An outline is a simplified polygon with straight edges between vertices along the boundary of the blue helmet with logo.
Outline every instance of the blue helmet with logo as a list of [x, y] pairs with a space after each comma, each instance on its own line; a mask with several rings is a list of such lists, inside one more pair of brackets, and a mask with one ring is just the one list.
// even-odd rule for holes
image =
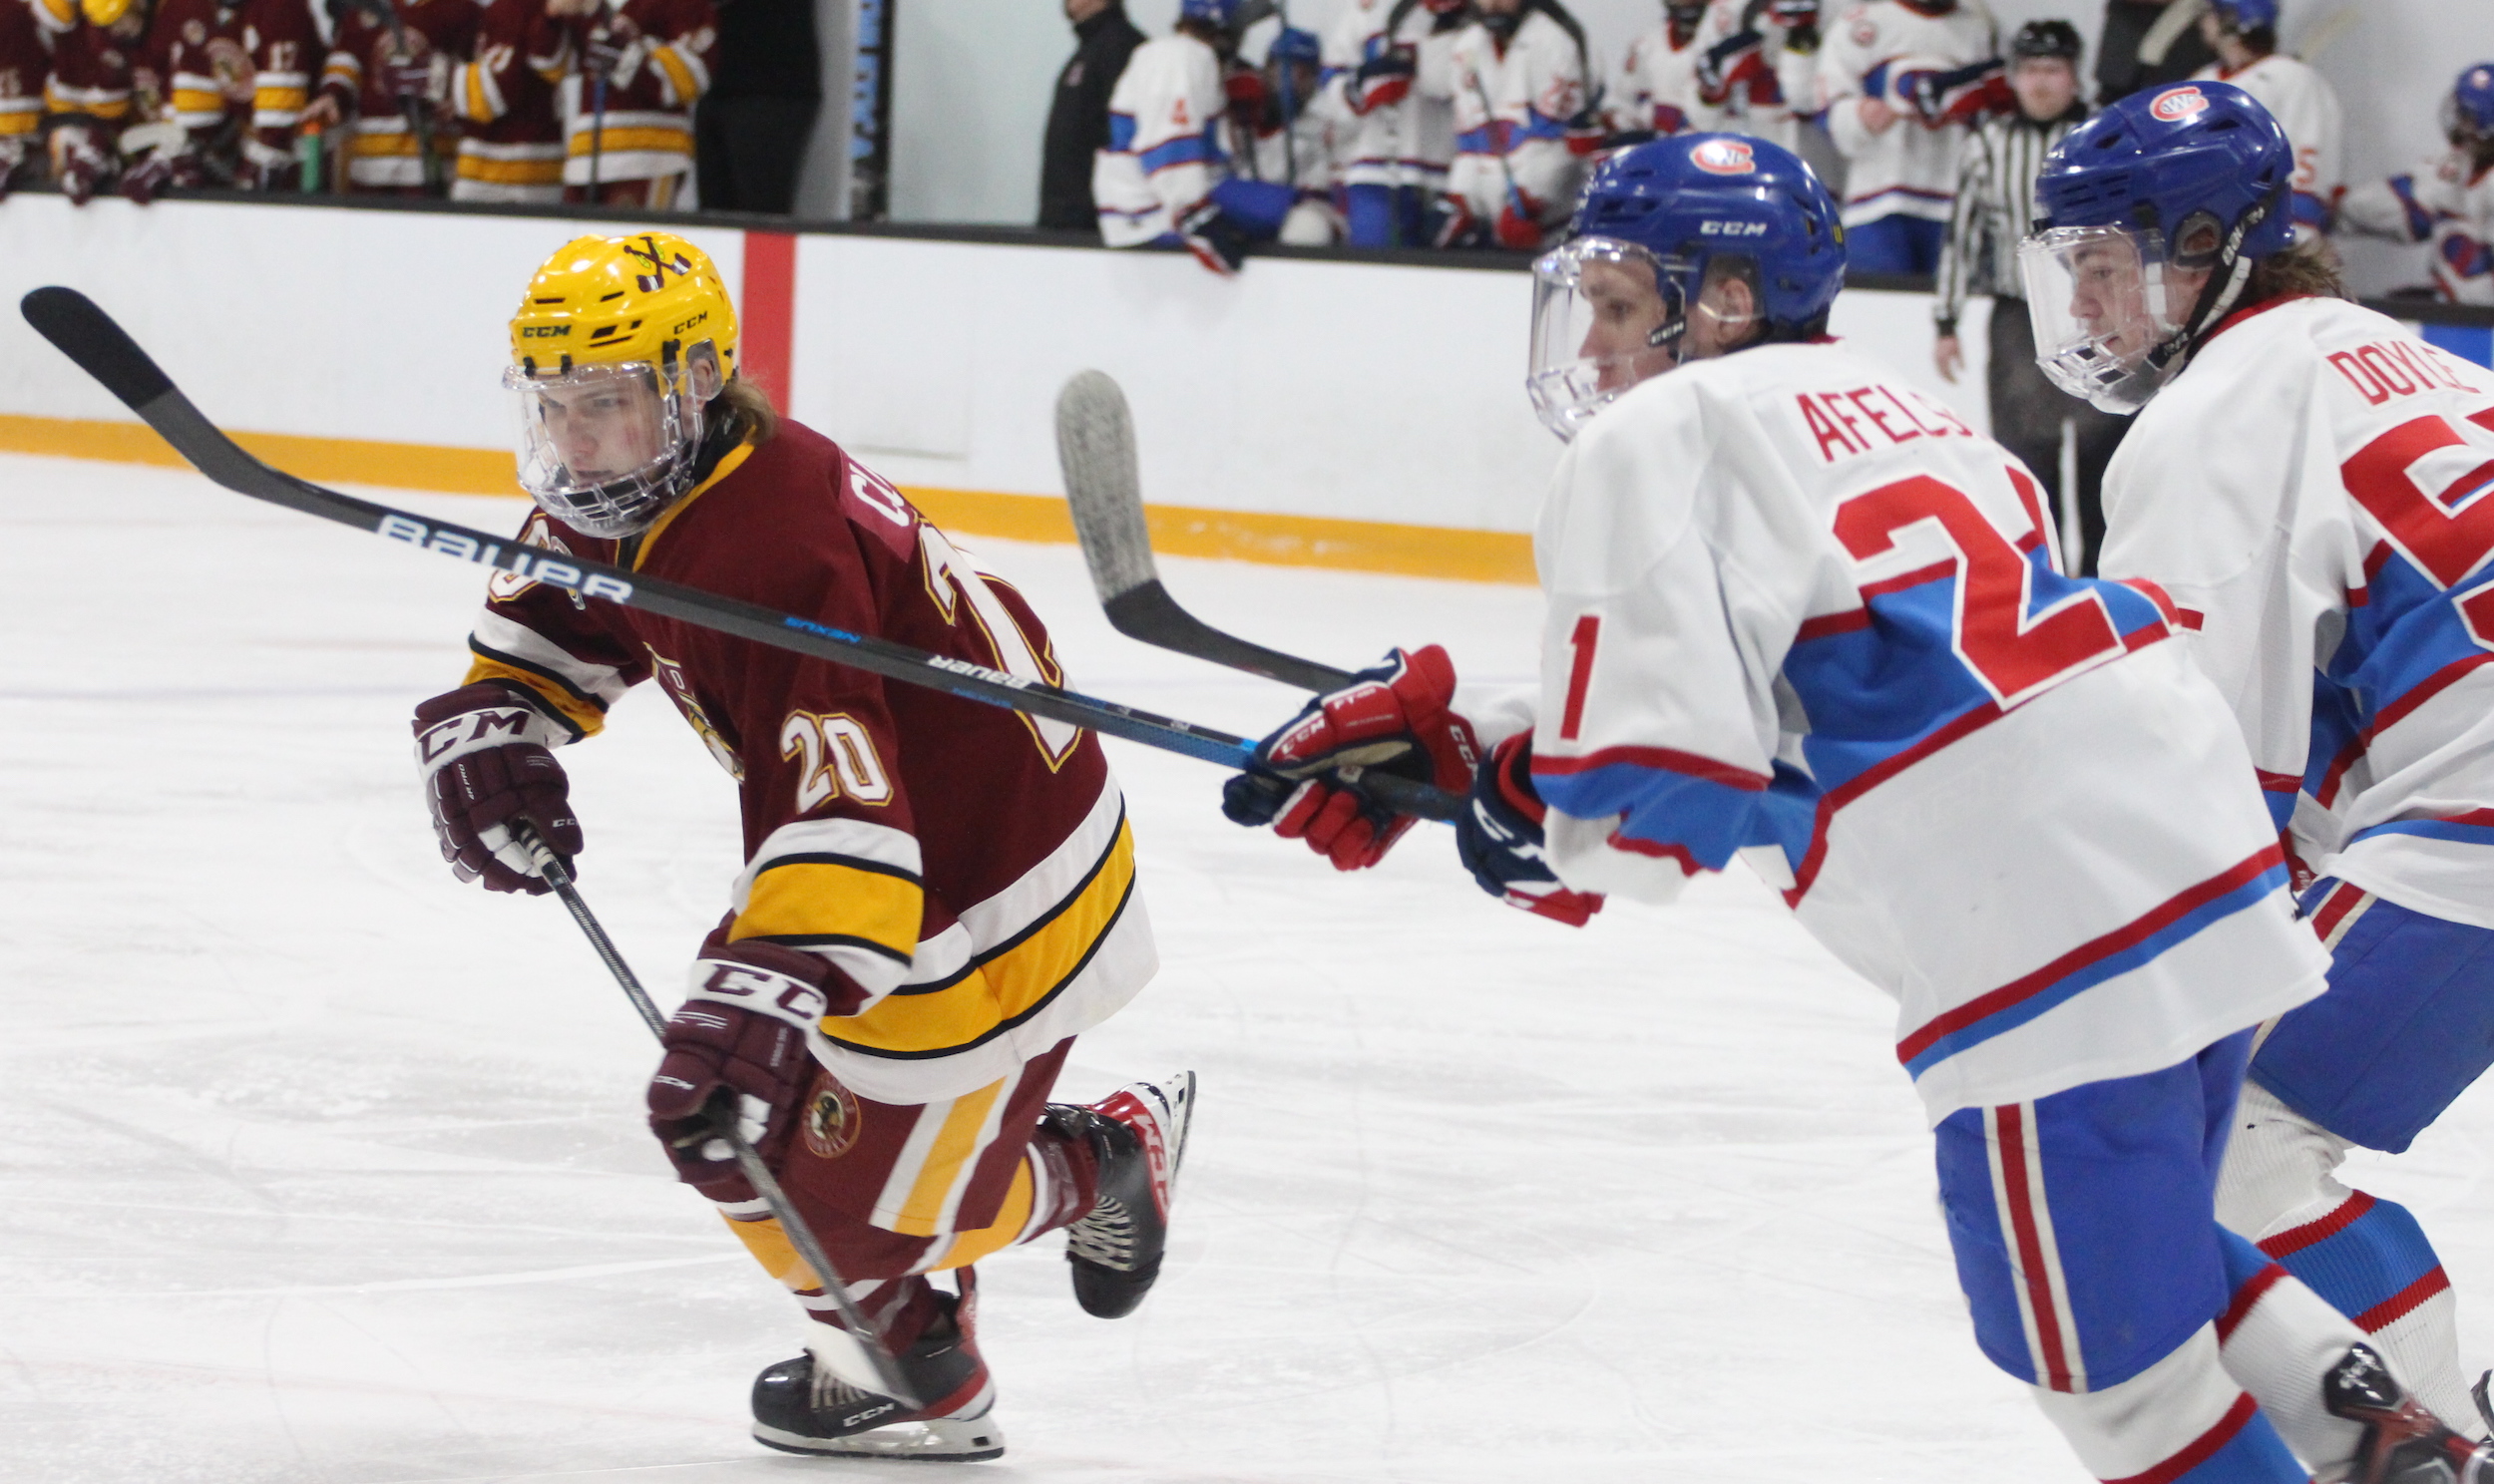
[[2274, 34], [2279, 24], [2281, 8], [2280, 0], [2213, 0], [2213, 7], [2223, 25], [2238, 32], [2266, 28]]
[[2041, 215], [2020, 253], [2041, 366], [2057, 384], [2109, 411], [2134, 411], [2180, 370], [2197, 338], [2235, 306], [2254, 261], [2291, 246], [2290, 188], [2296, 166], [2293, 149], [2277, 121], [2252, 96], [2228, 84], [2210, 81], [2171, 85], [2126, 97], [2072, 131], [2046, 158], [2035, 187]]
[[[1711, 269], [1724, 259], [1752, 288], [1763, 340], [1798, 340], [1820, 332], [1843, 282], [1847, 251], [1838, 205], [1809, 166], [1789, 151], [1764, 140], [1733, 135], [1683, 134], [1641, 145], [1612, 157], [1591, 176], [1578, 200], [1567, 243], [1537, 260], [1533, 351], [1528, 387], [1542, 421], [1564, 439], [1628, 386], [1679, 364], [1681, 338]], [[1605, 283], [1634, 282], [1641, 296], [1649, 279], [1653, 292], [1633, 344], [1611, 344], [1596, 322], [1622, 311], [1616, 301], [1605, 304]]]
[[1242, 0], [1181, 0], [1179, 13], [1181, 18], [1201, 21], [1224, 30], [1230, 29]]
[[2456, 143], [2479, 141], [2494, 137], [2494, 63], [2479, 63], [2460, 74], [2446, 103], [2445, 131]]

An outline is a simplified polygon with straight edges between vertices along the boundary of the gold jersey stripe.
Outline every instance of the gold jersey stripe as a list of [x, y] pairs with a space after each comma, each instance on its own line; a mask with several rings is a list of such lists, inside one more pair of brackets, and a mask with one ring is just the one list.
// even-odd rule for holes
[[573, 724], [582, 736], [593, 735], [602, 730], [605, 723], [605, 713], [537, 672], [500, 661], [478, 656], [473, 660], [462, 686], [487, 680], [504, 681], [522, 685]]
[[[609, 127], [598, 138], [599, 152], [609, 156], [616, 156], [633, 152], [649, 152], [690, 156], [692, 149], [690, 130], [661, 128], [624, 128]], [[592, 131], [585, 125], [576, 122], [569, 143], [570, 157], [585, 160], [592, 154]]]
[[457, 176], [462, 180], [497, 185], [561, 185], [562, 167], [560, 160], [496, 160], [463, 153], [458, 158]]
[[665, 73], [676, 99], [686, 107], [701, 91], [686, 63], [670, 48], [662, 47], [652, 53], [652, 59]]
[[1082, 968], [1121, 916], [1132, 891], [1134, 868], [1130, 827], [1121, 821], [1114, 841], [1084, 885], [1018, 939], [943, 987], [915, 993], [907, 984], [859, 1016], [824, 1020], [825, 1036], [837, 1044], [861, 1052], [906, 1059], [940, 1056], [979, 1045], [1043, 1008]]
[[906, 964], [918, 944], [925, 895], [917, 880], [825, 855], [807, 855], [773, 863], [756, 875], [746, 905], [729, 931], [729, 940], [760, 937], [798, 945], [832, 938], [877, 947]]

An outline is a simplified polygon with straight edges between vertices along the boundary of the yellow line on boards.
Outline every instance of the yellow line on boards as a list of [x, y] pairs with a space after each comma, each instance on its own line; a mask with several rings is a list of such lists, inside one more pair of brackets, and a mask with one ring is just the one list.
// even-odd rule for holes
[[[1528, 536], [1520, 534], [1152, 505], [1146, 511], [1153, 547], [1158, 554], [1527, 585], [1536, 581]], [[235, 441], [265, 461], [308, 480], [460, 494], [519, 497], [508, 451], [258, 433], [235, 433]], [[1069, 511], [1061, 498], [902, 485], [902, 492], [940, 527], [962, 534], [1052, 544], [1075, 542]], [[183, 467], [186, 461], [142, 423], [0, 415], [0, 452]]]

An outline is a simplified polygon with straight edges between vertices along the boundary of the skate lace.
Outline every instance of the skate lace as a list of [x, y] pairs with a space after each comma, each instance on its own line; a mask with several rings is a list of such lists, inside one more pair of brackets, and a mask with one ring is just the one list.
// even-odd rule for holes
[[813, 1369], [812, 1404], [818, 1410], [847, 1407], [864, 1400], [881, 1400], [880, 1394], [867, 1391], [844, 1380], [818, 1363]]
[[1073, 1255], [1085, 1261], [1117, 1271], [1129, 1271], [1133, 1268], [1137, 1241], [1137, 1225], [1125, 1206], [1113, 1197], [1101, 1197], [1090, 1213], [1068, 1230], [1068, 1247]]

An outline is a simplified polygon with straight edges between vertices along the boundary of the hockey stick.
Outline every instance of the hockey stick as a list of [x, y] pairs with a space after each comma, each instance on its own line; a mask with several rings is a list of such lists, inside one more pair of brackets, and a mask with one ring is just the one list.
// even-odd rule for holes
[[1166, 590], [1156, 570], [1139, 485], [1135, 437], [1129, 407], [1117, 383], [1102, 371], [1086, 370], [1069, 379], [1060, 392], [1055, 413], [1059, 459], [1076, 532], [1101, 605], [1112, 626], [1131, 638], [1314, 692], [1328, 692], [1352, 683], [1352, 673], [1257, 645], [1207, 625], [1180, 606]]
[[[484, 564], [554, 586], [920, 686], [1065, 723], [1243, 771], [1257, 771], [1253, 746], [1246, 739], [946, 656], [576, 556], [555, 557], [504, 538], [343, 495], [278, 471], [251, 456], [206, 418], [117, 323], [83, 294], [64, 287], [44, 287], [26, 294], [20, 309], [30, 324], [135, 412], [208, 477], [228, 490], [459, 559]], [[1433, 819], [1453, 819], [1464, 807], [1462, 799], [1404, 779], [1372, 774], [1360, 786], [1395, 811]]]
[[[876, 1376], [878, 1391], [914, 1411], [924, 1407], [877, 1328], [855, 1305], [814, 1232], [799, 1214], [770, 1170], [738, 1129], [735, 1095], [726, 1088], [706, 1111], [712, 1135], [729, 1147], [741, 1173], [770, 1211], [797, 1254], [816, 1277], [854, 1346]], [[514, 832], [649, 1029], [663, 1041], [667, 1021], [580, 894], [567, 864], [524, 823]]]

